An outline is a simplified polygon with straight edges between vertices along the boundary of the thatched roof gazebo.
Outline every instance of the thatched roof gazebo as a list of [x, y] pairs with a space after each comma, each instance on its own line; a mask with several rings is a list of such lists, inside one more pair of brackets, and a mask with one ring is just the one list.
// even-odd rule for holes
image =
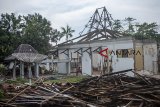
[[39, 67], [38, 63], [47, 58], [47, 56], [45, 55], [39, 54], [37, 50], [34, 49], [31, 45], [27, 44], [22, 44], [18, 46], [18, 47], [11, 56], [6, 58], [5, 60], [9, 60], [14, 58], [15, 59], [16, 59], [14, 63], [13, 76], [13, 78], [16, 78], [16, 73], [15, 68], [16, 64], [16, 60], [20, 61], [20, 74], [23, 79], [24, 77], [24, 62], [28, 64], [29, 78], [30, 80], [31, 78], [31, 64], [34, 63], [35, 63], [36, 68], [35, 75], [37, 77], [39, 77]]
[[39, 54], [31, 45], [27, 44], [22, 44], [20, 45], [19, 46], [14, 52], [12, 55], [13, 56], [17, 58], [19, 60], [25, 62], [31, 63], [35, 62], [39, 62], [48, 57], [45, 55]]

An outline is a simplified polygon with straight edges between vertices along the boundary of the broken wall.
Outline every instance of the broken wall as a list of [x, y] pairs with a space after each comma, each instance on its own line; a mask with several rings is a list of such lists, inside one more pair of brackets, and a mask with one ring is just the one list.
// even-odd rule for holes
[[157, 74], [158, 68], [158, 67], [157, 63], [158, 65], [157, 60], [157, 44], [153, 43], [148, 43], [150, 44], [145, 44], [143, 45], [144, 53], [144, 70], [146, 70], [150, 72], [152, 74]]
[[[132, 39], [114, 39], [114, 40], [100, 41], [84, 43], [80, 43], [68, 45], [64, 45], [63, 47], [59, 47], [59, 49], [61, 52], [68, 48], [69, 52], [69, 58], [71, 61], [72, 64], [71, 54], [70, 56], [71, 52], [72, 53], [72, 57], [78, 57], [74, 54], [73, 54], [75, 51], [80, 50], [81, 50], [82, 69], [82, 73], [86, 74], [91, 75], [93, 74], [93, 70], [99, 70], [101, 71], [105, 69], [104, 66], [105, 57], [101, 56], [98, 52], [94, 52], [95, 49], [99, 47], [100, 47], [103, 49], [104, 49], [108, 48], [110, 52], [111, 51], [115, 51], [113, 52], [115, 53], [109, 54], [109, 65], [112, 66], [112, 72], [116, 72], [120, 70], [133, 69], [134, 69], [134, 60], [133, 55], [131, 58], [128, 54], [127, 56], [121, 55], [121, 57], [117, 56], [116, 53], [117, 50], [122, 50], [120, 51], [126, 50], [133, 49], [133, 43]], [[68, 69], [67, 66], [68, 65], [64, 63], [59, 66], [60, 71], [59, 72], [66, 72], [68, 72], [63, 70]], [[59, 57], [60, 59], [67, 58], [64, 54], [60, 54]], [[71, 73], [72, 71], [74, 69], [71, 69]], [[131, 73], [130, 75], [132, 75]]]

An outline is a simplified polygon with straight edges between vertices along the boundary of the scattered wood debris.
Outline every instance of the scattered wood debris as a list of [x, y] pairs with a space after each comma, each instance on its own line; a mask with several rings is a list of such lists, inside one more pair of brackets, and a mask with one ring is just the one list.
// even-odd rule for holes
[[[0, 104], [8, 107], [9, 106], [23, 106], [27, 107], [31, 106], [40, 107], [52, 106], [67, 107], [123, 107], [121, 106], [128, 107], [159, 107], [160, 105], [160, 79], [158, 79], [146, 76], [142, 76], [129, 69], [130, 70], [119, 71], [119, 72], [107, 74], [99, 77], [93, 77], [85, 80], [78, 83], [71, 84], [71, 83], [62, 84], [56, 83], [50, 84], [52, 85], [43, 84], [43, 82], [37, 82], [31, 86], [24, 87], [21, 91], [17, 91], [19, 92], [12, 98], [5, 102], [0, 102]], [[127, 72], [133, 72], [135, 75], [135, 77], [131, 77], [124, 74]]]

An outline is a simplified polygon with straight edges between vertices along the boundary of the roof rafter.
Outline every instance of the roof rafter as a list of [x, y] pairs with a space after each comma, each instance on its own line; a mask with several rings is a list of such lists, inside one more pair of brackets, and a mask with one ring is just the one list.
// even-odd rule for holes
[[112, 29], [114, 22], [114, 21], [111, 15], [107, 10], [105, 7], [100, 7], [102, 8], [97, 8], [94, 13], [85, 27], [81, 33], [80, 31], [80, 36], [63, 43], [61, 44], [67, 44], [71, 42], [73, 43], [74, 42], [84, 42], [94, 40], [108, 39], [117, 38], [122, 36], [123, 35], [116, 31], [113, 31]]

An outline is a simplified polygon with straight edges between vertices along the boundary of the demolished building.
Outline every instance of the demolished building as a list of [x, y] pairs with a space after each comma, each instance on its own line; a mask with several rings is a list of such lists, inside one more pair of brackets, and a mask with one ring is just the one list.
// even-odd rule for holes
[[[110, 14], [105, 7], [102, 7], [97, 9], [89, 21], [85, 28], [80, 34], [80, 36], [68, 41], [58, 45], [59, 46], [55, 49], [50, 51], [50, 53], [58, 58], [59, 62], [57, 63], [58, 73], [67, 74], [75, 73], [79, 72], [83, 74], [92, 75], [99, 75], [111, 72], [116, 72], [120, 70], [133, 69], [138, 72], [146, 71], [151, 74], [157, 74], [158, 72], [157, 53], [157, 44], [155, 41], [151, 40], [138, 40], [132, 37], [130, 37], [117, 31], [112, 30], [112, 26], [111, 26], [114, 20], [113, 19]], [[134, 74], [130, 74], [128, 75], [132, 75]]]

